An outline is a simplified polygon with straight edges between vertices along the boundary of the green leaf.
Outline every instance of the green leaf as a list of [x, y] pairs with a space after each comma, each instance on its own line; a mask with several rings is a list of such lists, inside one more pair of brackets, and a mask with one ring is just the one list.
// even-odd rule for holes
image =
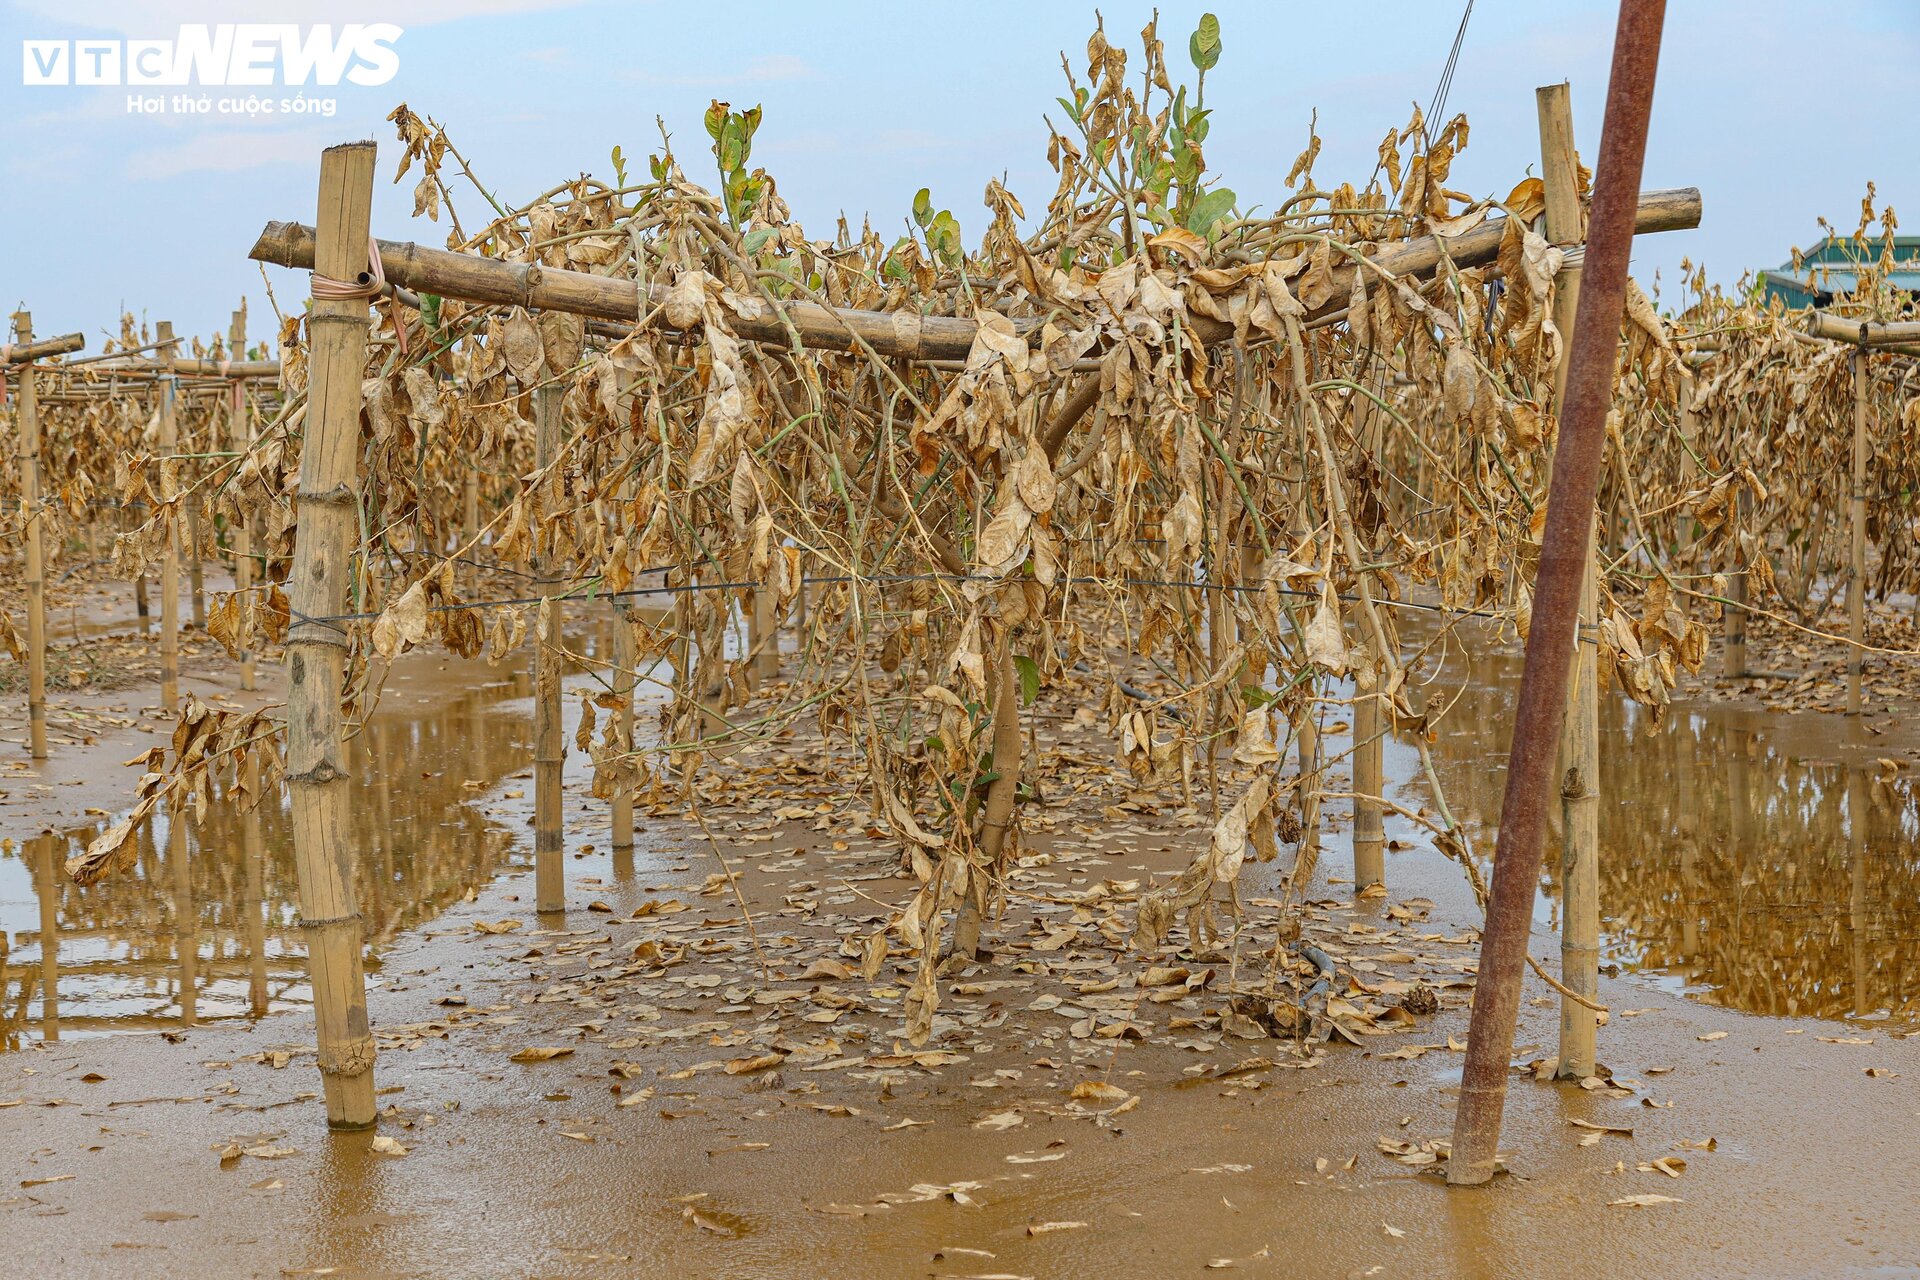
[[1217, 64], [1222, 48], [1218, 18], [1210, 12], [1202, 15], [1198, 27], [1190, 39], [1189, 50], [1191, 59], [1196, 68], [1203, 72], [1212, 69]]
[[930, 189], [923, 187], [915, 194], [912, 205], [912, 215], [917, 225], [925, 229], [933, 217], [930, 196]]
[[1013, 661], [1017, 670], [1022, 706], [1031, 706], [1037, 697], [1040, 686], [1040, 674], [1037, 664], [1029, 657], [1022, 655], [1014, 655]]
[[707, 132], [716, 142], [720, 140], [722, 132], [729, 118], [729, 104], [713, 99], [704, 116], [704, 124]]
[[777, 228], [767, 227], [758, 229], [749, 233], [743, 237], [741, 247], [743, 254], [748, 255], [756, 254], [771, 240], [777, 235]]
[[1080, 123], [1081, 117], [1080, 110], [1074, 103], [1063, 97], [1055, 99], [1060, 103], [1070, 119], [1076, 124]]
[[1186, 220], [1188, 229], [1203, 235], [1207, 234], [1213, 226], [1231, 211], [1236, 201], [1235, 193], [1231, 189], [1222, 187], [1199, 196]]
[[612, 148], [611, 155], [611, 161], [615, 178], [615, 187], [624, 187], [626, 183], [626, 173], [622, 148], [617, 145]]

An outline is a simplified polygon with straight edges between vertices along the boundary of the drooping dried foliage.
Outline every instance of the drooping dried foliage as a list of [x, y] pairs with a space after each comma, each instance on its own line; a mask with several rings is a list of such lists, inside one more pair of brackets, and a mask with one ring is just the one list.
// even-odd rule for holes
[[[686, 793], [737, 744], [803, 719], [858, 746], [874, 821], [893, 831], [921, 886], [884, 931], [925, 958], [908, 1013], [923, 1034], [937, 1002], [933, 962], [945, 945], [968, 950], [1020, 845], [1020, 806], [1039, 784], [1020, 708], [1073, 670], [1101, 677], [1114, 749], [1139, 786], [1211, 807], [1218, 825], [1186, 874], [1142, 896], [1134, 940], [1152, 951], [1182, 922], [1199, 939], [1246, 857], [1310, 848], [1328, 764], [1314, 731], [1360, 689], [1386, 693], [1398, 728], [1424, 747], [1429, 716], [1395, 634], [1396, 608], [1480, 612], [1525, 628], [1554, 435], [1552, 287], [1565, 257], [1535, 231], [1544, 200], [1537, 178], [1486, 201], [1448, 187], [1468, 121], [1412, 118], [1385, 135], [1364, 182], [1323, 180], [1312, 135], [1279, 192], [1238, 195], [1208, 171], [1206, 82], [1223, 46], [1211, 18], [1188, 41], [1194, 83], [1177, 86], [1152, 25], [1134, 59], [1098, 30], [1067, 76], [1047, 150], [1058, 184], [1040, 207], [989, 181], [976, 227], [920, 191], [906, 236], [845, 224], [810, 238], [751, 154], [761, 112], [714, 102], [705, 121], [711, 152], [691, 158], [664, 143], [636, 175], [616, 149], [611, 182], [585, 177], [463, 223], [453, 189], [471, 171], [442, 128], [403, 106], [393, 112], [418, 215], [448, 223], [447, 247], [505, 262], [635, 281], [642, 304], [628, 325], [426, 296], [381, 300], [363, 382], [361, 547], [350, 618], [349, 718], [371, 709], [385, 660], [422, 644], [501, 662], [561, 600], [615, 599], [635, 636], [641, 680], [671, 683], [658, 730], [626, 742], [606, 696], [583, 700], [577, 743], [594, 756], [600, 792]], [[1631, 288], [1602, 526], [1604, 666], [1636, 700], [1662, 706], [1683, 670], [1699, 669], [1730, 571], [1804, 601], [1835, 520], [1851, 409], [1844, 354], [1799, 336], [1795, 317], [1711, 292], [1671, 323]], [[234, 647], [266, 648], [282, 632], [307, 373], [302, 317], [281, 325], [283, 406], [244, 458], [200, 473], [225, 518], [260, 522], [267, 579], [251, 598], [221, 603], [219, 634]], [[1903, 357], [1875, 356], [1879, 585], [1911, 590], [1916, 407]], [[116, 490], [157, 504], [121, 554], [151, 557], [182, 507], [164, 462], [153, 489], [125, 403], [86, 409], [116, 467]], [[145, 795], [199, 788], [240, 742], [264, 747], [265, 721], [194, 706]], [[746, 714], [755, 654], [737, 640], [759, 596], [785, 617], [805, 590], [803, 621], [781, 685]], [[550, 464], [535, 466], [532, 391], [564, 387], [564, 439]], [[941, 319], [976, 325], [965, 359], [916, 358], [920, 334]], [[525, 571], [539, 559], [551, 575], [491, 604], [473, 564]], [[118, 825], [73, 870], [97, 877], [119, 856]], [[1451, 853], [1467, 853], [1443, 801], [1431, 820]], [[1498, 250], [1467, 261], [1453, 251], [1477, 233]], [[886, 314], [840, 323], [802, 305]]]

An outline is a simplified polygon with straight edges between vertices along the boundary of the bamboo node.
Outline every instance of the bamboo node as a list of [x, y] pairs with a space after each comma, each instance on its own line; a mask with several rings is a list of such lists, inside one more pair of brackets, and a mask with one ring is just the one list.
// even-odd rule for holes
[[376, 1054], [375, 1040], [369, 1034], [341, 1044], [321, 1044], [318, 1056], [318, 1068], [323, 1075], [338, 1077], [358, 1077], [372, 1070]]
[[343, 484], [330, 489], [310, 492], [303, 490], [298, 494], [299, 501], [303, 503], [311, 502], [329, 505], [357, 505], [357, 494], [351, 486]]
[[[346, 778], [347, 774], [328, 760], [323, 760], [310, 770], [297, 773], [288, 773], [287, 778], [290, 783], [303, 783], [318, 786], [327, 785]], [[331, 923], [331, 921], [318, 921], [319, 924]]]
[[304, 930], [311, 929], [319, 929], [353, 923], [357, 923], [362, 920], [362, 915], [358, 912], [329, 918], [310, 919], [302, 917], [298, 922], [298, 927]]

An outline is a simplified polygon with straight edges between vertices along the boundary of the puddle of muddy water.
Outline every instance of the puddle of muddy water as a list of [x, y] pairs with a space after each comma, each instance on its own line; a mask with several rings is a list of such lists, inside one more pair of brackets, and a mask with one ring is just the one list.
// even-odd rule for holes
[[[0, 853], [0, 1053], [32, 1039], [158, 1031], [226, 1019], [248, 1019], [309, 1002], [289, 821], [284, 805], [266, 806], [250, 817], [217, 800], [202, 823], [187, 822], [176, 843], [166, 813], [156, 811], [139, 832], [134, 866], [86, 889], [67, 882], [61, 866], [99, 831], [97, 824], [42, 835], [13, 829]], [[526, 671], [421, 655], [391, 673], [378, 711], [349, 748], [358, 783], [349, 838], [357, 856], [357, 889], [368, 941], [375, 948], [422, 924], [509, 868], [529, 865], [528, 843], [475, 802], [532, 785], [511, 779], [531, 761], [531, 680]], [[570, 634], [570, 642], [590, 656], [605, 653], [612, 634], [604, 625]], [[636, 699], [643, 721], [649, 698]]]
[[[1877, 759], [1893, 749], [1843, 717], [1813, 713], [1779, 714], [1701, 700], [1670, 708], [1661, 719], [1614, 692], [1602, 696], [1600, 859], [1603, 965], [1700, 1000], [1758, 1014], [1920, 1024], [1915, 975], [1920, 965], [1920, 814], [1910, 773], [1882, 771]], [[1490, 855], [1502, 790], [1521, 660], [1475, 636], [1465, 642], [1482, 656], [1450, 660], [1436, 689], [1460, 700], [1442, 723], [1432, 750], [1454, 811], [1474, 830], [1477, 851]], [[1542, 923], [1557, 925], [1558, 839], [1550, 842], [1540, 907]]]
[[[1920, 957], [1920, 812], [1908, 777], [1881, 777], [1872, 740], [1839, 717], [1770, 715], [1707, 702], [1673, 710], [1660, 722], [1620, 696], [1603, 698], [1602, 892], [1605, 963], [1671, 990], [1755, 1013], [1920, 1023], [1910, 972]], [[0, 861], [0, 1052], [33, 1038], [160, 1030], [218, 1019], [247, 1018], [307, 1002], [286, 811], [275, 806], [251, 821], [217, 803], [177, 853], [163, 814], [147, 825], [134, 869], [87, 890], [66, 883], [59, 865], [94, 833], [91, 827], [40, 837], [16, 830]], [[530, 762], [530, 681], [525, 673], [423, 657], [395, 672], [379, 711], [352, 750], [359, 779], [353, 833], [367, 936], [377, 947], [528, 858], [521, 808], [530, 806], [531, 782], [510, 778]], [[1450, 800], [1484, 856], [1492, 847], [1520, 660], [1476, 635], [1444, 665], [1429, 693], [1454, 702], [1432, 750]], [[1426, 803], [1415, 751], [1397, 742], [1386, 752], [1389, 776], [1403, 804]], [[604, 854], [569, 861], [569, 880], [619, 872]], [[1541, 907], [1544, 923], [1554, 923], [1558, 852], [1550, 848]], [[606, 628], [584, 627], [573, 642], [590, 653], [604, 652]], [[643, 694], [637, 724], [644, 729], [658, 691]], [[586, 763], [570, 752], [569, 777]]]

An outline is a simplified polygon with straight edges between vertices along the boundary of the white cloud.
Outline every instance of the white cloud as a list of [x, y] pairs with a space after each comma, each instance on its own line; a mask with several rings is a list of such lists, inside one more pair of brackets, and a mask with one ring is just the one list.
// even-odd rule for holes
[[152, 36], [183, 23], [294, 23], [305, 24], [382, 21], [396, 23], [404, 28], [423, 27], [466, 18], [500, 16], [575, 6], [582, 0], [199, 0], [171, 6], [168, 14], [150, 0], [14, 0], [14, 7], [22, 13], [51, 21], [117, 32], [131, 36]]
[[175, 145], [138, 151], [127, 160], [126, 177], [134, 181], [163, 181], [191, 173], [244, 171], [277, 164], [295, 164], [311, 167], [320, 151], [338, 139], [326, 127], [268, 132], [223, 130], [200, 134]]

